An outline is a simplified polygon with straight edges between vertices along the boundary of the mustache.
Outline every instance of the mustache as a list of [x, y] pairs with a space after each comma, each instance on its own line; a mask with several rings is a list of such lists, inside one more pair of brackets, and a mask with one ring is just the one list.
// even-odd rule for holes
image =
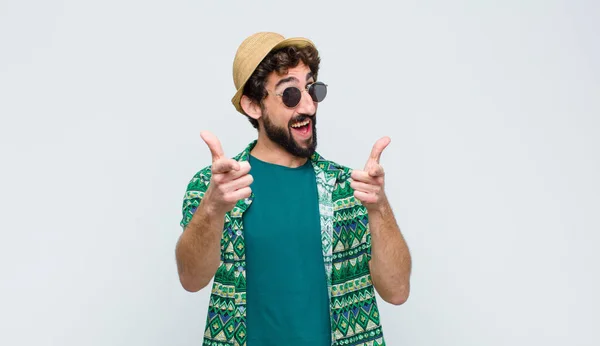
[[301, 122], [307, 119], [309, 119], [312, 121], [313, 125], [316, 125], [316, 121], [317, 121], [316, 117], [316, 113], [312, 115], [302, 114], [300, 114], [297, 116], [291, 119], [290, 120], [288, 125], [291, 127], [292, 124], [297, 122]]

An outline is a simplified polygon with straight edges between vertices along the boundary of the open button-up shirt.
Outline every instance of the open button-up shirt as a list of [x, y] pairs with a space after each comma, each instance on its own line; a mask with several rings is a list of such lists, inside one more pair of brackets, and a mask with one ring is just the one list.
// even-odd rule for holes
[[[369, 270], [369, 262], [371, 255], [371, 241], [367, 210], [354, 196], [349, 181], [351, 169], [327, 160], [316, 153], [310, 159], [316, 174], [319, 203], [323, 262], [327, 278], [330, 307], [332, 346], [376, 346], [385, 345], [376, 297]], [[252, 205], [253, 193], [248, 199], [238, 201], [234, 208], [225, 215], [221, 246], [221, 263], [214, 277], [207, 315], [203, 346], [246, 346], [246, 282], [243, 214]], [[188, 184], [183, 203], [181, 226], [186, 227], [208, 188], [211, 178], [211, 167], [207, 166], [196, 173]], [[252, 141], [242, 152], [233, 158], [238, 161], [247, 161], [256, 141]], [[280, 343], [285, 346], [285, 339]]]

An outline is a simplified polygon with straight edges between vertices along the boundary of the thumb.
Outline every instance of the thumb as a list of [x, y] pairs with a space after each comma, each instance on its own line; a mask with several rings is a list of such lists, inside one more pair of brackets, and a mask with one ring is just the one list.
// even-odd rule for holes
[[391, 141], [391, 139], [390, 138], [386, 136], [379, 139], [374, 145], [370, 154], [370, 156], [365, 167], [369, 167], [373, 164], [379, 164], [380, 162], [381, 155], [384, 149], [388, 146]]
[[212, 156], [212, 161], [214, 162], [224, 157], [225, 155], [221, 146], [221, 143], [215, 135], [208, 131], [203, 131], [199, 134], [203, 140], [208, 146]]

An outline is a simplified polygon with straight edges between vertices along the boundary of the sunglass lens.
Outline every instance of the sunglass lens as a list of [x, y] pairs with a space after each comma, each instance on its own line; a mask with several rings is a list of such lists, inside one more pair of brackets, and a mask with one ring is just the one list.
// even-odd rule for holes
[[327, 94], [327, 87], [324, 83], [320, 82], [316, 82], [311, 85], [309, 89], [309, 92], [312, 98], [315, 102], [320, 102], [324, 100]]
[[282, 97], [282, 100], [285, 105], [289, 107], [294, 107], [299, 103], [301, 96], [301, 91], [297, 88], [293, 87], [289, 87], [284, 90]]

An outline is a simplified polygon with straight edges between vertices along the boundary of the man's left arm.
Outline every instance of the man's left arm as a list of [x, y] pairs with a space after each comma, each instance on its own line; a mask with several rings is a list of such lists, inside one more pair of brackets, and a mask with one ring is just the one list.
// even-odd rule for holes
[[371, 260], [369, 264], [373, 283], [377, 291], [383, 299], [389, 303], [396, 305], [403, 304], [408, 298], [410, 290], [411, 258], [407, 245], [401, 233], [387, 199], [382, 202], [381, 210], [373, 210], [369, 211], [369, 224], [371, 236]]
[[403, 304], [408, 298], [410, 290], [410, 279], [412, 263], [410, 252], [398, 225], [384, 190], [384, 171], [379, 162], [381, 154], [390, 141], [389, 137], [385, 137], [376, 142], [364, 170], [353, 170], [351, 176], [351, 186], [354, 190], [354, 195], [366, 208], [368, 212], [371, 237], [371, 259], [369, 265], [373, 284], [378, 293], [386, 302], [396, 305]]

